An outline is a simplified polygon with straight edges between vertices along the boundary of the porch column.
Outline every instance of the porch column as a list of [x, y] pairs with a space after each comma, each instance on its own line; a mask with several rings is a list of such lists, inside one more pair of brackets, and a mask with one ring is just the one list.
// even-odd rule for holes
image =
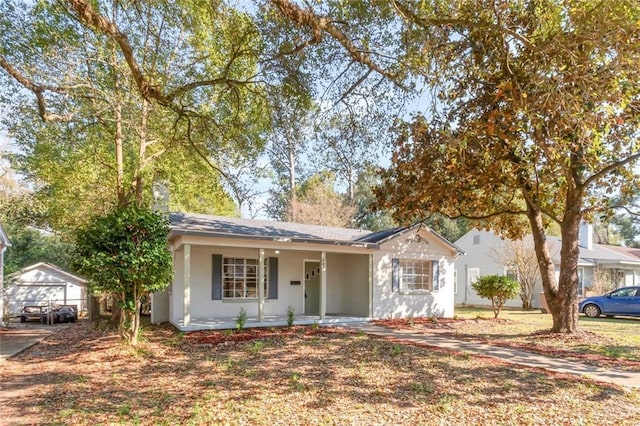
[[265, 251], [261, 248], [259, 251], [258, 277], [258, 321], [262, 324], [264, 315], [263, 313], [264, 307], [264, 296], [265, 270], [264, 266], [265, 260]]
[[188, 326], [190, 323], [190, 303], [191, 299], [190, 295], [191, 283], [191, 266], [190, 262], [191, 258], [190, 249], [190, 244], [184, 244], [184, 288], [183, 313], [184, 326]]
[[326, 269], [327, 271], [326, 262], [326, 253], [324, 250], [321, 254], [321, 271], [320, 278], [321, 276], [320, 283], [320, 304], [319, 309], [320, 319], [324, 319], [326, 315]]
[[373, 255], [369, 253], [368, 258], [369, 263], [368, 280], [368, 296], [369, 298], [368, 303], [368, 317], [372, 319], [373, 313]]

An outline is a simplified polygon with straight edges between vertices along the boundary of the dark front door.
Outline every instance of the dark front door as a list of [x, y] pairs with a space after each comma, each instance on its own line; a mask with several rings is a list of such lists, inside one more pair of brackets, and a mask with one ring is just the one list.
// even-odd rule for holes
[[304, 280], [305, 302], [305, 314], [319, 314], [320, 298], [320, 263], [315, 261], [305, 261], [304, 266]]

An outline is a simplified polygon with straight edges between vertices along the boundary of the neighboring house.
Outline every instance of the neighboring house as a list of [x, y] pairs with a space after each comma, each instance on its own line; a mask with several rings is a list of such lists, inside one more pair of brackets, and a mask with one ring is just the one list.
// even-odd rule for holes
[[4, 254], [6, 249], [11, 246], [9, 239], [1, 223], [0, 224], [0, 326], [5, 325], [5, 318], [4, 295], [4, 277], [3, 273], [4, 269]]
[[228, 327], [244, 308], [251, 325], [285, 324], [289, 306], [295, 311], [297, 323], [328, 323], [346, 320], [427, 316], [453, 317], [453, 262], [461, 250], [422, 224], [378, 232], [271, 221], [242, 219], [186, 214], [171, 214], [169, 242], [174, 260], [174, 278], [170, 288], [152, 295], [151, 319], [153, 323], [169, 321], [182, 330]]
[[[582, 223], [580, 231], [578, 270], [579, 281], [578, 294], [583, 297], [588, 293], [601, 293], [605, 287], [615, 288], [630, 285], [640, 285], [640, 250], [593, 243], [593, 232], [591, 224]], [[506, 275], [512, 273], [496, 259], [495, 251], [508, 251], [505, 240], [491, 232], [473, 229], [454, 243], [465, 251], [466, 255], [458, 259], [455, 266], [457, 281], [455, 296], [455, 304], [479, 305], [490, 305], [490, 301], [479, 297], [470, 285], [479, 277], [487, 275]], [[548, 236], [547, 241], [556, 272], [556, 279], [559, 275], [561, 238]], [[506, 306], [515, 307], [523, 306], [519, 297], [508, 301]], [[535, 290], [536, 295], [543, 292], [539, 281]], [[535, 307], [540, 307], [539, 298], [535, 297], [533, 301]], [[530, 241], [531, 236], [526, 236], [524, 242]]]
[[41, 262], [30, 266], [14, 273], [7, 277], [7, 285], [5, 289], [5, 296], [8, 302], [10, 315], [17, 315], [24, 306], [40, 306], [75, 305], [80, 313], [87, 309], [87, 281], [50, 264]]

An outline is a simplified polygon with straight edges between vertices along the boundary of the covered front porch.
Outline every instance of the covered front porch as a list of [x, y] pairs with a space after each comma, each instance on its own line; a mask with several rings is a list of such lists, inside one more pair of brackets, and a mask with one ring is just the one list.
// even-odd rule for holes
[[295, 314], [294, 325], [326, 325], [368, 321], [372, 311], [372, 265], [371, 247], [365, 244], [355, 247], [338, 244], [314, 243], [299, 243], [280, 239], [270, 240], [208, 238], [200, 235], [180, 235], [173, 240], [174, 280], [167, 290], [152, 295], [152, 323], [168, 321], [182, 331], [236, 328], [237, 318], [243, 311], [247, 319], [244, 327], [261, 327], [286, 326], [289, 309]]
[[[190, 322], [185, 325], [184, 321], [180, 320], [173, 323], [175, 327], [184, 332], [203, 330], [237, 329], [237, 317], [207, 317], [205, 318], [192, 318]], [[293, 325], [312, 325], [316, 324], [322, 326], [340, 326], [344, 325], [369, 322], [373, 318], [365, 317], [328, 314], [323, 319], [318, 315], [302, 315], [295, 315]], [[274, 315], [270, 316], [263, 316], [262, 321], [257, 317], [248, 317], [243, 328], [268, 327], [279, 327], [288, 325], [288, 319], [286, 315]]]

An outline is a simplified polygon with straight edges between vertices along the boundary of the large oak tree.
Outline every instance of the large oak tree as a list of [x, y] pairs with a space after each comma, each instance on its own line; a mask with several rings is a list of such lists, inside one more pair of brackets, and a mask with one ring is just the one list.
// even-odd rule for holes
[[[482, 220], [483, 225], [512, 238], [532, 233], [544, 290], [553, 319], [553, 332], [574, 332], [577, 328], [577, 292], [578, 231], [580, 222], [610, 208], [609, 197], [615, 195], [624, 202], [639, 182], [635, 167], [640, 156], [638, 137], [640, 97], [640, 3], [631, 0], [585, 1], [520, 0], [404, 1], [374, 2], [338, 1], [315, 6], [284, 0], [270, 0], [273, 5], [301, 27], [316, 35], [315, 41], [327, 36], [337, 41], [359, 65], [405, 85], [407, 76], [422, 76], [433, 95], [428, 111], [400, 128], [393, 163], [385, 175], [385, 183], [377, 192], [382, 207], [395, 208], [397, 217], [409, 221], [434, 213]], [[377, 53], [386, 50], [370, 43], [366, 35], [349, 31], [351, 15], [372, 16], [378, 11], [381, 18], [374, 23], [394, 30], [395, 61]], [[562, 237], [561, 262], [558, 280], [546, 242], [545, 228], [553, 222], [559, 225]]]

